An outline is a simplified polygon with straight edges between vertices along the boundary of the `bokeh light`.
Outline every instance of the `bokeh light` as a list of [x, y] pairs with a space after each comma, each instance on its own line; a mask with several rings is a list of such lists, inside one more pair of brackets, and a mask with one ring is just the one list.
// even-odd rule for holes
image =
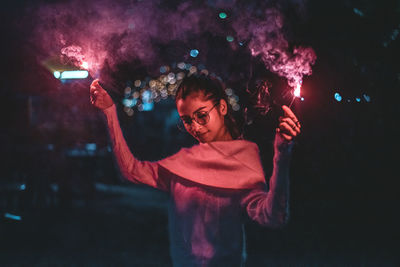
[[21, 219], [21, 216], [16, 215], [9, 213], [5, 213], [4, 216], [6, 218], [14, 220], [21, 221], [22, 217]]
[[234, 41], [234, 37], [232, 36], [227, 36], [226, 39], [228, 42], [233, 42]]
[[168, 70], [166, 66], [161, 66], [160, 69], [160, 73], [166, 73]]
[[122, 102], [125, 107], [132, 107], [136, 105], [137, 101], [137, 99], [130, 99], [126, 98], [125, 100], [124, 98]]
[[225, 12], [221, 12], [220, 11], [219, 16], [221, 19], [226, 19], [227, 18], [227, 14]]
[[[164, 99], [167, 99], [169, 96], [174, 97], [180, 81], [187, 75], [191, 75], [196, 73], [200, 73], [206, 75], [210, 75], [204, 64], [193, 65], [185, 62], [180, 62], [177, 64], [173, 62], [172, 66], [164, 65], [160, 67], [160, 76], [152, 78], [150, 76], [143, 79], [138, 79], [133, 82], [127, 82], [127, 87], [125, 87], [125, 97], [122, 101], [126, 115], [133, 114], [133, 108], [136, 107], [138, 111], [150, 111], [154, 109], [154, 104]], [[234, 92], [233, 88], [227, 88], [225, 91], [228, 97], [228, 101], [234, 111], [238, 111], [240, 109], [239, 98]], [[209, 76], [211, 76], [222, 81], [221, 77], [217, 76], [213, 73]]]
[[130, 95], [132, 91], [132, 88], [130, 87], [126, 87], [124, 91], [126, 95]]
[[181, 62], [177, 64], [178, 68], [182, 70], [184, 70], [186, 65], [184, 62]]
[[190, 56], [193, 57], [197, 57], [199, 55], [199, 51], [196, 49], [194, 49], [190, 51]]
[[342, 99], [342, 97], [339, 93], [335, 93], [334, 97], [339, 103]]

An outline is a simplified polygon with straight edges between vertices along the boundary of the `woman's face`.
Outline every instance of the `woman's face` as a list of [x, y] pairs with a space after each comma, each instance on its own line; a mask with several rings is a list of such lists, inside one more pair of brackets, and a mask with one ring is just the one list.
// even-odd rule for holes
[[[178, 112], [184, 124], [187, 131], [197, 140], [202, 143], [206, 143], [216, 141], [220, 141], [233, 140], [224, 122], [224, 117], [227, 112], [227, 103], [223, 100], [216, 104], [211, 100], [207, 100], [202, 92], [200, 93], [193, 93], [189, 95], [184, 99], [178, 99], [176, 103]], [[208, 122], [203, 125], [197, 122], [194, 118], [197, 117], [199, 122], [207, 116], [207, 111], [209, 117]]]

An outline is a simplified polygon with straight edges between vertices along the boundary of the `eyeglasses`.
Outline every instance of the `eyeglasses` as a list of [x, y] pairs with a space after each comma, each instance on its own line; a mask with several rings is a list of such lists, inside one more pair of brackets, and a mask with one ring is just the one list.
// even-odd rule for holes
[[192, 126], [193, 120], [197, 122], [198, 124], [203, 125], [204, 125], [208, 123], [210, 118], [209, 113], [220, 103], [218, 103], [214, 105], [213, 106], [210, 110], [206, 111], [203, 111], [203, 110], [195, 112], [192, 116], [193, 117], [187, 116], [182, 116], [180, 121], [182, 122], [179, 125], [178, 123], [178, 128], [182, 130], [185, 130], [185, 126], [188, 127]]

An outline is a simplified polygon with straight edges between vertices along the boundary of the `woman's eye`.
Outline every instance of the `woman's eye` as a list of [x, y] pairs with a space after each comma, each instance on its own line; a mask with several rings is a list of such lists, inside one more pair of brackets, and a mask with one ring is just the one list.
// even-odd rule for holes
[[197, 117], [198, 119], [202, 119], [206, 117], [207, 115], [207, 113], [205, 112], [201, 112], [203, 113], [197, 113]]

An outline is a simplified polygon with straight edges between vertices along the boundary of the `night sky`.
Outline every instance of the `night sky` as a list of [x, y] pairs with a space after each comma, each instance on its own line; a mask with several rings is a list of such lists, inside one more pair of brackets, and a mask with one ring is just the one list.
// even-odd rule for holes
[[[257, 84], [261, 81], [268, 81], [271, 97], [279, 104], [288, 104], [290, 89], [285, 76], [273, 71], [262, 56], [251, 56], [250, 48], [256, 49], [261, 36], [256, 34], [266, 10], [278, 10], [283, 27], [274, 28], [269, 24], [261, 29], [271, 31], [266, 42], [272, 45], [281, 44], [280, 33], [287, 42], [290, 55], [295, 47], [311, 48], [316, 55], [315, 63], [308, 60], [313, 74], [301, 74], [303, 100], [295, 99], [293, 108], [302, 123], [302, 134], [297, 138], [291, 165], [290, 222], [285, 228], [277, 230], [265, 229], [252, 222], [247, 223], [249, 266], [303, 265], [396, 266], [399, 236], [398, 219], [397, 153], [394, 147], [399, 135], [397, 94], [400, 87], [400, 1], [345, 0], [331, 1], [215, 1], [48, 1], [28, 1], [18, 0], [1, 4], [1, 73], [0, 77], [2, 162], [0, 172], [0, 265], [78, 265], [171, 266], [168, 248], [165, 205], [167, 196], [146, 187], [130, 184], [123, 180], [108, 148], [109, 144], [103, 116], [89, 104], [89, 86], [94, 77], [99, 77], [116, 102], [121, 125], [128, 143], [137, 158], [144, 160], [158, 160], [195, 143], [190, 136], [176, 129], [176, 113], [173, 97], [162, 99], [149, 111], [140, 111], [139, 104], [130, 109], [125, 107], [124, 97], [132, 99], [138, 81], [150, 81], [163, 75], [162, 65], [179, 72], [178, 62], [184, 62], [205, 69], [223, 80], [236, 94], [240, 108], [236, 113], [239, 120], [244, 117], [244, 109], [248, 110], [248, 121], [243, 121], [245, 137], [259, 145], [266, 175], [271, 174], [272, 142], [278, 110], [275, 106], [264, 116], [254, 107]], [[87, 48], [90, 42], [97, 50], [92, 54], [99, 57], [100, 66], [85, 79], [63, 81], [54, 77], [55, 70], [76, 68], [76, 63], [61, 58], [61, 48], [72, 44]]]

